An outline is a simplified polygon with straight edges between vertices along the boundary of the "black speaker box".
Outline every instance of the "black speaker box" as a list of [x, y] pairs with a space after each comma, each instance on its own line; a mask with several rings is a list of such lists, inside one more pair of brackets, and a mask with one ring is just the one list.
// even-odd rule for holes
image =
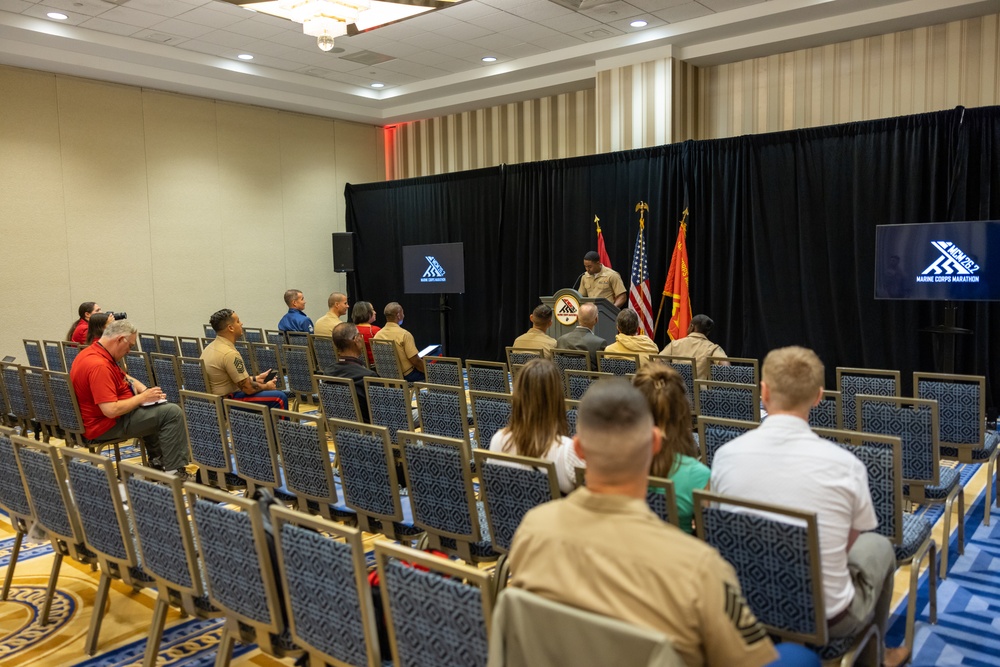
[[334, 269], [335, 272], [352, 272], [355, 270], [354, 259], [354, 235], [352, 232], [332, 233]]

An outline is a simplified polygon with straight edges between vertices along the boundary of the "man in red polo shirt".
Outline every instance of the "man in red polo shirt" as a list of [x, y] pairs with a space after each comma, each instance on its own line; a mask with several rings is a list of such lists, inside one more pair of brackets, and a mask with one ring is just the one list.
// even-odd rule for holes
[[127, 320], [117, 320], [107, 325], [101, 338], [92, 345], [82, 350], [74, 361], [70, 376], [79, 405], [87, 439], [98, 442], [131, 437], [141, 438], [151, 459], [160, 456], [163, 468], [187, 479], [188, 446], [181, 409], [177, 405], [165, 402], [165, 393], [158, 387], [147, 388], [140, 382], [125, 374], [117, 364], [135, 344], [138, 329]]

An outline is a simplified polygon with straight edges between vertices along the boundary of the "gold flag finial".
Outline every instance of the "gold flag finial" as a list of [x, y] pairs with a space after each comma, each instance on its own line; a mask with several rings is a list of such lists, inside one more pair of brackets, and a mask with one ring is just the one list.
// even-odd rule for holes
[[649, 210], [648, 204], [643, 201], [639, 201], [635, 207], [635, 211], [640, 212], [640, 228], [644, 228], [644, 213]]
[[601, 228], [599, 224], [599, 217], [595, 214], [594, 218], [594, 222], [597, 228], [597, 232], [599, 235], [602, 231]]

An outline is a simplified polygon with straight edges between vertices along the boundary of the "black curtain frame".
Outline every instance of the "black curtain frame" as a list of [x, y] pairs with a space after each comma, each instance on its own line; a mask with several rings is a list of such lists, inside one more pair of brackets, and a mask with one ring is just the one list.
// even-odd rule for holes
[[[717, 323], [712, 337], [732, 356], [763, 358], [770, 349], [795, 343], [813, 348], [827, 364], [827, 387], [832, 387], [835, 366], [899, 369], [908, 393], [912, 370], [934, 370], [932, 337], [920, 329], [943, 322], [943, 302], [874, 300], [875, 226], [881, 224], [1000, 219], [1000, 107], [947, 111], [801, 130], [677, 144], [577, 158], [514, 165], [436, 176], [346, 187], [347, 229], [356, 233], [357, 270], [350, 281], [351, 298], [373, 301], [377, 312], [391, 299], [402, 302], [419, 345], [438, 341], [437, 297], [403, 294], [400, 245], [464, 241], [466, 256], [466, 294], [450, 297], [450, 356], [501, 360], [504, 346], [529, 327], [528, 316], [540, 297], [572, 284], [582, 270], [582, 254], [597, 247], [593, 215], [599, 215], [611, 261], [628, 285], [639, 217], [633, 208], [641, 199], [649, 204], [646, 226], [654, 308], [658, 306], [683, 208], [687, 205], [691, 295], [694, 313], [708, 313]], [[988, 405], [995, 405], [992, 381], [1000, 370], [1000, 355], [991, 355], [991, 335], [1000, 329], [1000, 305], [986, 302], [959, 302], [958, 325], [975, 331], [958, 339], [955, 372], [987, 375]], [[668, 302], [655, 339], [665, 346]]]

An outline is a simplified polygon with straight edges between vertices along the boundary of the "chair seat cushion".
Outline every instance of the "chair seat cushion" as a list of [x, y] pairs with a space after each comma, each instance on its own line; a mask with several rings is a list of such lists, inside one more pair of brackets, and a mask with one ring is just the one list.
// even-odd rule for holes
[[903, 522], [903, 536], [902, 543], [894, 546], [896, 561], [901, 562], [910, 560], [931, 534], [932, 524], [923, 517], [907, 513], [902, 514]]
[[[956, 488], [960, 480], [960, 473], [956, 468], [941, 466], [939, 476], [939, 484], [934, 486], [924, 486], [924, 496], [929, 500], [941, 500], [947, 498], [950, 493]], [[910, 493], [909, 485], [903, 485], [903, 492], [904, 496]]]
[[822, 661], [832, 660], [846, 654], [852, 647], [857, 638], [855, 635], [850, 637], [833, 638], [825, 645], [821, 647], [809, 645], [807, 647], [816, 652]]
[[[978, 461], [987, 460], [991, 458], [997, 450], [998, 444], [1000, 444], [1000, 434], [996, 431], [986, 431], [985, 442], [984, 447], [971, 449], [971, 458]], [[959, 448], [941, 445], [940, 450], [940, 456], [948, 458], [959, 458]]]

